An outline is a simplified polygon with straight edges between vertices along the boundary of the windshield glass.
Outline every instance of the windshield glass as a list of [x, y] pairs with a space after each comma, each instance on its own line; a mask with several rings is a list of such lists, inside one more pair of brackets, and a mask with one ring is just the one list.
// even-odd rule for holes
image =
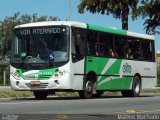
[[23, 63], [23, 65], [27, 64], [31, 64], [31, 65], [35, 64], [39, 65], [42, 64], [44, 65], [45, 63], [47, 67], [48, 63], [50, 67], [52, 65], [55, 63], [65, 62], [68, 61], [69, 56], [68, 47], [69, 27], [51, 26], [53, 27], [48, 27], [28, 28], [19, 28], [14, 30], [14, 37], [12, 47], [11, 59], [11, 63], [17, 64], [19, 63]]

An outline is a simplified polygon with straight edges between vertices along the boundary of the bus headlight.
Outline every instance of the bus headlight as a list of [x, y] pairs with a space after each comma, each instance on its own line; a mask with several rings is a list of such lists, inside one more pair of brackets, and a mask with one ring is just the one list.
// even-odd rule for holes
[[58, 79], [56, 78], [60, 78], [66, 74], [66, 71], [58, 71], [57, 74], [56, 72], [54, 76], [53, 74], [53, 78]]
[[11, 74], [16, 80], [20, 80], [21, 78], [21, 76], [15, 72], [11, 73]]

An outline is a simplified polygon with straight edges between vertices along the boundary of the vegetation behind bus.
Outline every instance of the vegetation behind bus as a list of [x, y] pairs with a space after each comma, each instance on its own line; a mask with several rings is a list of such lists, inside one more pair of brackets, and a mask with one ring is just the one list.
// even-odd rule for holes
[[137, 20], [138, 17], [143, 17], [141, 18], [145, 19], [144, 24], [144, 28], [146, 29], [146, 33], [149, 34], [159, 34], [160, 32], [159, 25], [160, 27], [160, 21], [159, 23], [160, 16], [160, 12], [158, 8], [160, 7], [160, 1], [158, 0], [130, 0], [132, 1], [126, 0], [113, 1], [97, 0], [81, 0], [79, 6], [78, 4], [78, 9], [79, 13], [84, 13], [85, 9], [86, 10], [93, 14], [98, 13], [105, 15], [111, 15], [116, 19], [121, 19], [122, 29], [124, 29], [128, 30], [128, 17], [130, 17], [131, 15], [132, 20]]
[[158, 67], [157, 68], [157, 77], [158, 81], [157, 86], [160, 87], [160, 66]]
[[109, 14], [114, 15], [112, 16], [116, 19], [121, 19], [122, 23], [122, 29], [128, 30], [128, 19], [130, 12], [131, 11], [135, 10], [137, 6], [138, 2], [137, 0], [128, 1], [128, 0], [111, 1], [103, 0], [99, 1], [101, 0], [81, 0], [79, 6], [78, 4], [78, 9], [79, 13], [83, 13], [84, 11], [85, 10], [86, 10], [94, 14], [96, 13], [100, 13], [104, 15], [104, 14], [109, 15]]

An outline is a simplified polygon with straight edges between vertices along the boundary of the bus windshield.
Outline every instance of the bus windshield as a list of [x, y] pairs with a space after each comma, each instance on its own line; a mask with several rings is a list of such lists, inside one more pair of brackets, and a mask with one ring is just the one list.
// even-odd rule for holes
[[52, 66], [58, 63], [67, 62], [69, 58], [69, 49], [68, 44], [69, 32], [69, 28], [65, 26], [51, 26], [53, 27], [49, 27], [25, 28], [18, 28], [14, 30], [14, 36], [12, 46], [11, 60], [11, 64], [13, 64], [13, 66], [19, 67], [27, 69], [27, 66], [29, 67], [28, 69], [32, 69], [31, 66], [34, 66], [34, 68], [38, 67], [38, 69], [43, 68], [47, 69], [45, 68], [54, 67]]

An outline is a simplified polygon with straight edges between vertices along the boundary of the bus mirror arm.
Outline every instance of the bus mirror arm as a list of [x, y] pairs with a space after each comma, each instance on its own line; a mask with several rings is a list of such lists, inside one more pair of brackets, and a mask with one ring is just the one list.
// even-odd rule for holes
[[71, 53], [72, 57], [72, 60], [75, 61], [81, 60], [83, 57], [84, 56], [79, 54], [73, 53]]
[[74, 62], [78, 61], [78, 60], [80, 57], [80, 55], [75, 53], [71, 53], [72, 55], [72, 59]]
[[72, 61], [73, 59], [75, 62], [76, 58], [76, 54], [75, 53], [71, 53], [72, 57]]

